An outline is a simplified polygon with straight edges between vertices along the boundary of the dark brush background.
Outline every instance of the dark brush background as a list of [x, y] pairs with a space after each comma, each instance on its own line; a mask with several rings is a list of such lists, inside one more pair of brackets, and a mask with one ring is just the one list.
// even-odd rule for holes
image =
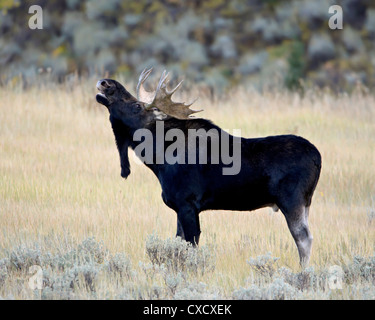
[[[301, 0], [297, 1], [259, 0], [197, 0], [193, 1], [171, 0], [156, 1], [150, 0], [125, 1], [121, 0], [66, 0], [62, 1], [12, 0], [0, 0], [0, 83], [16, 82], [22, 79], [25, 83], [48, 72], [49, 80], [63, 81], [72, 74], [89, 75], [109, 74], [114, 77], [121, 75], [132, 78], [146, 67], [168, 68], [176, 78], [183, 76], [198, 85], [206, 86], [219, 91], [224, 91], [240, 83], [257, 87], [270, 86], [283, 86], [293, 89], [309, 86], [328, 87], [336, 91], [351, 91], [358, 83], [370, 88], [375, 87], [375, 1], [365, 0]], [[332, 4], [342, 5], [344, 19], [343, 30], [331, 30], [328, 26], [329, 15], [328, 10]], [[31, 30], [28, 26], [29, 15], [28, 8], [35, 3], [43, 8], [43, 30]]]

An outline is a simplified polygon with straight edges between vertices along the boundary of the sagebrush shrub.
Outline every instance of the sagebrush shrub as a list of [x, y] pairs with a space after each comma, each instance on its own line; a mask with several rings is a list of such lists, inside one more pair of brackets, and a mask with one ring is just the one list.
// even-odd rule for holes
[[[332, 267], [315, 270], [312, 266], [296, 273], [285, 267], [278, 267], [279, 258], [275, 258], [269, 253], [253, 258], [246, 261], [254, 272], [247, 285], [233, 290], [231, 294], [224, 294], [220, 288], [214, 288], [202, 282], [202, 278], [206, 279], [215, 266], [215, 253], [212, 248], [205, 246], [196, 248], [180, 238], [161, 239], [153, 233], [146, 240], [146, 255], [149, 261], [139, 262], [138, 269], [133, 269], [130, 257], [125, 253], [110, 254], [103, 244], [90, 237], [79, 243], [62, 249], [54, 254], [43, 249], [38, 243], [31, 246], [21, 245], [6, 252], [6, 257], [0, 258], [0, 296], [12, 299], [14, 293], [27, 292], [31, 299], [102, 299], [193, 299], [197, 300], [234, 298], [232, 299], [271, 300], [313, 299], [319, 298], [332, 299], [347, 297], [373, 300], [375, 295], [375, 255], [367, 258], [355, 256], [350, 263], [337, 267], [342, 269], [342, 291], [331, 287]], [[31, 291], [28, 286], [29, 269], [32, 265], [39, 265], [43, 271], [43, 289]]]
[[232, 298], [239, 300], [292, 300], [300, 298], [301, 294], [299, 290], [287, 283], [281, 278], [275, 278], [272, 282], [262, 286], [258, 286], [254, 284], [247, 288], [240, 288], [236, 290], [232, 293]]
[[367, 258], [356, 256], [352, 259], [354, 260], [342, 269], [344, 269], [344, 275], [345, 281], [349, 284], [353, 283], [357, 281], [362, 280], [371, 282], [375, 285], [375, 254], [371, 257]]
[[213, 250], [204, 246], [195, 249], [191, 244], [183, 240], [179, 237], [162, 240], [157, 235], [153, 234], [146, 239], [146, 253], [152, 264], [163, 265], [170, 271], [185, 271], [202, 274], [213, 270], [215, 266], [215, 262]]
[[7, 264], [8, 266], [9, 264], [8, 259], [6, 258], [0, 260], [0, 288], [4, 283], [8, 276]]
[[209, 287], [205, 284], [206, 283], [193, 281], [194, 282], [189, 282], [184, 286], [182, 286], [176, 290], [174, 294], [173, 299], [180, 300], [213, 300], [222, 299], [222, 297], [219, 292], [218, 290], [214, 290], [207, 288]]
[[9, 253], [9, 263], [8, 267], [11, 269], [16, 269], [20, 271], [27, 271], [30, 266], [35, 265], [40, 265], [42, 258], [42, 254], [39, 247], [31, 248], [24, 245], [20, 245], [13, 250]]
[[271, 253], [266, 253], [268, 254], [258, 256], [255, 258], [250, 258], [247, 262], [253, 270], [263, 276], [272, 278], [272, 277], [276, 270], [278, 258], [274, 257], [272, 257]]
[[133, 275], [132, 267], [130, 258], [125, 254], [123, 253], [116, 253], [115, 255], [110, 257], [106, 263], [106, 267], [108, 272], [115, 274], [117, 274], [122, 278], [131, 278]]

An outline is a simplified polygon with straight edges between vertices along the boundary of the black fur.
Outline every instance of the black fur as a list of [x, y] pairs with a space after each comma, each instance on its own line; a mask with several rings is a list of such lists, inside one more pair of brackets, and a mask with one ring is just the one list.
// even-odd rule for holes
[[[307, 225], [299, 223], [302, 214], [300, 208], [306, 208], [310, 206], [312, 197], [319, 178], [321, 167], [321, 157], [317, 148], [304, 138], [293, 135], [281, 135], [251, 139], [241, 138], [241, 171], [236, 175], [222, 175], [222, 168], [226, 166], [220, 161], [219, 165], [210, 163], [210, 157], [207, 164], [146, 164], [158, 178], [162, 188], [162, 198], [166, 205], [177, 212], [177, 234], [193, 244], [198, 244], [200, 232], [199, 213], [209, 209], [238, 210], [246, 211], [274, 205], [281, 209], [286, 218], [296, 243], [310, 236]], [[157, 121], [152, 111], [146, 110], [143, 104], [132, 97], [120, 100], [115, 98], [113, 103], [103, 103], [103, 97], [99, 96], [97, 100], [108, 107], [111, 122], [121, 160], [121, 176], [125, 178], [130, 174], [130, 168], [127, 151], [129, 147], [134, 149], [140, 142], [134, 141], [133, 134], [138, 128], [147, 128], [155, 135]], [[177, 128], [185, 132], [187, 137], [188, 129], [202, 129], [206, 130], [215, 129], [221, 132], [220, 128], [208, 120], [200, 119], [179, 120], [168, 116], [164, 121], [165, 132], [172, 128]], [[109, 84], [118, 87], [118, 83], [113, 80], [104, 79]], [[229, 150], [233, 150], [233, 137], [230, 135], [230, 146]], [[158, 148], [154, 139], [154, 154]], [[164, 149], [172, 142], [165, 142]], [[210, 140], [207, 147], [210, 156]], [[100, 90], [107, 95], [105, 90]]]

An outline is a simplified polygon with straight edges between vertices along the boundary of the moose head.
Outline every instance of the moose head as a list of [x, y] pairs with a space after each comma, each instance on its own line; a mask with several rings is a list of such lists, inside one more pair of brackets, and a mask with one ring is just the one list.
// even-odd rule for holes
[[168, 73], [163, 72], [155, 91], [151, 92], [147, 91], [143, 85], [151, 73], [153, 68], [151, 68], [141, 73], [137, 87], [137, 98], [133, 97], [119, 82], [111, 79], [103, 79], [98, 81], [96, 86], [99, 92], [96, 96], [96, 101], [107, 107], [111, 115], [116, 118], [121, 118], [127, 126], [134, 128], [139, 128], [156, 119], [162, 120], [168, 117], [173, 117], [179, 119], [189, 119], [191, 115], [200, 111], [191, 110], [190, 107], [193, 104], [187, 104], [173, 101], [172, 96], [179, 88], [183, 81], [179, 82], [172, 90], [168, 90], [167, 86], [168, 82]]

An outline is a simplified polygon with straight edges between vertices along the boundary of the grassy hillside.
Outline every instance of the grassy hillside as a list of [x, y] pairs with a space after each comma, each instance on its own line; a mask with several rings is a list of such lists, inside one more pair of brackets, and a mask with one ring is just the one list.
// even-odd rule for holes
[[[86, 79], [71, 85], [36, 87], [24, 90], [19, 87], [0, 87], [0, 297], [9, 298], [55, 298], [182, 298], [198, 292], [203, 297], [267, 298], [272, 286], [281, 285], [292, 293], [280, 298], [374, 298], [374, 274], [375, 210], [375, 98], [358, 90], [351, 95], [333, 96], [322, 91], [307, 91], [302, 99], [298, 94], [268, 91], [261, 94], [241, 87], [223, 100], [211, 101], [201, 92], [192, 92], [191, 96], [201, 96], [195, 106], [206, 110], [200, 115], [229, 130], [241, 129], [243, 136], [252, 137], [286, 133], [298, 134], [310, 140], [322, 152], [323, 164], [321, 178], [314, 196], [310, 214], [310, 224], [314, 239], [310, 270], [301, 273], [298, 264], [298, 254], [282, 213], [264, 209], [253, 212], [212, 211], [201, 213], [201, 249], [193, 264], [198, 273], [189, 269], [169, 269], [167, 261], [160, 267], [154, 255], [163, 250], [185, 245], [171, 240], [176, 230], [176, 214], [163, 204], [160, 185], [152, 172], [132, 159], [132, 173], [126, 181], [121, 178], [119, 159], [106, 110], [95, 102], [95, 81]], [[330, 291], [324, 283], [324, 276], [331, 265], [340, 265], [346, 273], [343, 290]], [[45, 281], [43, 290], [33, 292], [27, 285], [29, 277], [28, 269], [32, 264], [42, 265]], [[310, 286], [292, 285], [300, 278], [321, 279]], [[268, 254], [281, 259], [274, 262]], [[191, 258], [182, 257], [183, 264]], [[259, 294], [252, 296], [254, 287]]]

